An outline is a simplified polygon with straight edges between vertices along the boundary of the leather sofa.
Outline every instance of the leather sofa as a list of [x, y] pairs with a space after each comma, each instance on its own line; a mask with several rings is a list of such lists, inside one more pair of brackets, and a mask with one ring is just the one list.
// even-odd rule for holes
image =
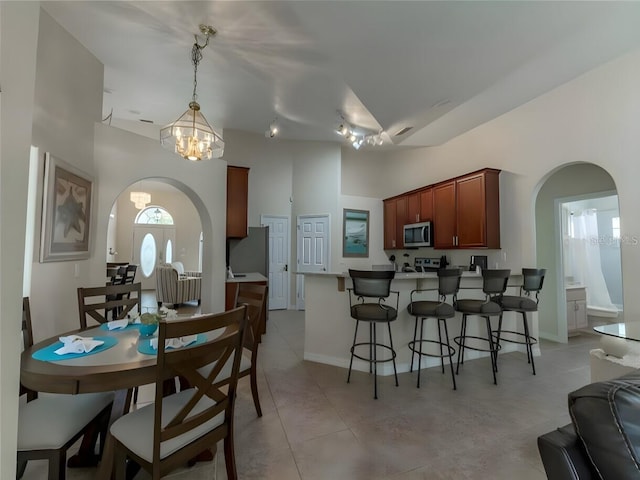
[[549, 480], [588, 480], [592, 479], [615, 480], [640, 480], [640, 371], [635, 371], [620, 378], [592, 383], [569, 394], [568, 405], [572, 423], [538, 437], [538, 448]]

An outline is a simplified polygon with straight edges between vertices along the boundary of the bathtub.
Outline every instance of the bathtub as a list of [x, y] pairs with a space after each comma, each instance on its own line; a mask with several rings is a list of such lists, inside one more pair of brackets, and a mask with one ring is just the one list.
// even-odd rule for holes
[[616, 308], [610, 308], [600, 307], [589, 305], [587, 305], [587, 315], [590, 317], [597, 317], [611, 319], [618, 318], [623, 311]]

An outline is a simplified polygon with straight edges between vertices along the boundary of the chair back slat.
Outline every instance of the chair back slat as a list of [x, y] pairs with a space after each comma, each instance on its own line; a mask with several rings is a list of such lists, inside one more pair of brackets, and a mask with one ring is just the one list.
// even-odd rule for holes
[[486, 295], [501, 295], [505, 292], [510, 274], [510, 269], [486, 269], [482, 271], [483, 281], [483, 290]]
[[[232, 310], [216, 314], [203, 315], [182, 320], [159, 321], [158, 348], [156, 370], [156, 388], [154, 410], [154, 430], [153, 463], [160, 462], [160, 449], [162, 443], [199, 427], [220, 414], [224, 414], [225, 420], [219, 428], [233, 429], [233, 412], [243, 339], [248, 320], [247, 306], [243, 305]], [[163, 380], [180, 375], [188, 380], [191, 396], [178, 412], [169, 418], [163, 418]], [[177, 349], [165, 349], [165, 340], [196, 334], [206, 334], [210, 338], [204, 343]], [[222, 367], [231, 357], [233, 360], [231, 374], [225, 381], [214, 383]], [[217, 363], [212, 370], [202, 368], [214, 362]]]
[[391, 282], [395, 275], [395, 271], [366, 271], [349, 269], [349, 274], [352, 280], [354, 294], [359, 297], [387, 298], [390, 294]]
[[[113, 315], [113, 320], [125, 318], [128, 314], [133, 312], [136, 307], [140, 311], [139, 305], [141, 298], [141, 283], [133, 283], [135, 284], [109, 285], [98, 287], [79, 287], [77, 290], [79, 317], [81, 330], [87, 328], [87, 317], [92, 318], [100, 324], [108, 322], [108, 312], [111, 311]], [[130, 295], [135, 292], [134, 298]]]

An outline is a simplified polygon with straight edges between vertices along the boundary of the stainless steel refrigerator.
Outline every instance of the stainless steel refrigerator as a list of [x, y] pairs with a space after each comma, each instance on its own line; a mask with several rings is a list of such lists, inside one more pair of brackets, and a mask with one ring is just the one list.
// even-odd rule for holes
[[269, 268], [269, 238], [268, 227], [248, 227], [248, 236], [242, 239], [229, 239], [228, 264], [231, 268], [233, 273], [247, 273], [256, 272], [261, 274], [268, 278]]

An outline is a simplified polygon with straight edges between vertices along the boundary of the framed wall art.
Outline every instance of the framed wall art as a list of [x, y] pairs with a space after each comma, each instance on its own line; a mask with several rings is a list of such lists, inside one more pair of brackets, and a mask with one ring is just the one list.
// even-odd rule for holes
[[40, 254], [40, 262], [65, 261], [90, 258], [91, 209], [92, 205], [93, 178], [64, 161], [46, 152], [45, 157], [45, 179], [43, 197], [41, 245]]
[[369, 257], [369, 211], [363, 210], [343, 209], [343, 257]]

